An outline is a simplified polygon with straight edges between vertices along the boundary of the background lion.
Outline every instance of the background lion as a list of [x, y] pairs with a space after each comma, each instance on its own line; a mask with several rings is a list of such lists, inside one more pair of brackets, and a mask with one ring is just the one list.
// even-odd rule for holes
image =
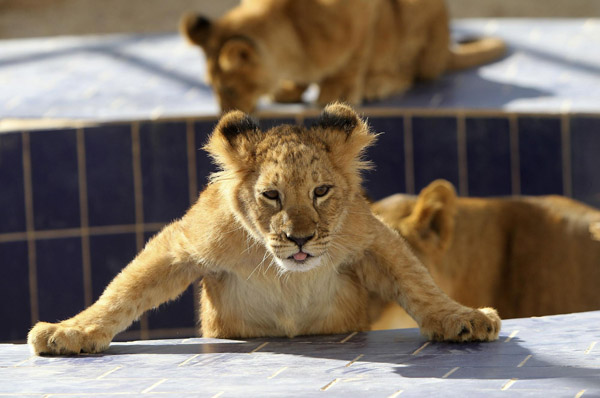
[[223, 110], [236, 109], [251, 112], [262, 95], [273, 95], [277, 101], [299, 101], [304, 90], [312, 82], [320, 87], [318, 102], [322, 105], [338, 100], [358, 104], [365, 100], [377, 100], [408, 89], [415, 79], [435, 79], [448, 69], [464, 68], [484, 63], [500, 57], [505, 51], [504, 43], [496, 39], [484, 39], [449, 47], [450, 37], [447, 12], [443, 0], [246, 0], [214, 22], [202, 16], [189, 14], [182, 18], [180, 30], [191, 42], [202, 47], [206, 56], [208, 78]]
[[[592, 239], [591, 233], [600, 228], [600, 211], [568, 198], [557, 196], [494, 198], [485, 199], [463, 197], [457, 198], [453, 186], [447, 181], [437, 180], [422, 190], [418, 197], [406, 195], [394, 195], [373, 204], [372, 210], [405, 237], [418, 257], [426, 264], [434, 279], [445, 292], [458, 301], [468, 306], [494, 306], [503, 318], [526, 317], [600, 309], [600, 242]], [[412, 322], [397, 309], [390, 309], [375, 327], [412, 326]]]

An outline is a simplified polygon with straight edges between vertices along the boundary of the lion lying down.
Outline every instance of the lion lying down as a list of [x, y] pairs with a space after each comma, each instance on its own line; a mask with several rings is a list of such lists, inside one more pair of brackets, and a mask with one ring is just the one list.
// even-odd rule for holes
[[[371, 209], [404, 236], [416, 254], [428, 268], [437, 284], [451, 297], [466, 306], [494, 306], [503, 318], [538, 316], [600, 309], [600, 242], [591, 238], [595, 234], [600, 235], [600, 211], [570, 199], [557, 196], [505, 198], [501, 199], [457, 198], [453, 186], [446, 181], [436, 180], [424, 189], [418, 196], [394, 195], [373, 204]], [[413, 326], [406, 316], [402, 317], [400, 309], [389, 308], [375, 328]]]
[[234, 111], [221, 118], [205, 147], [222, 170], [214, 175], [194, 206], [179, 220], [165, 227], [109, 285], [96, 303], [72, 318], [56, 324], [38, 322], [30, 332], [27, 339], [35, 354], [61, 354], [103, 351], [115, 335], [126, 328], [145, 311], [180, 295], [190, 283], [202, 278], [203, 287], [201, 319], [203, 336], [210, 337], [294, 336], [304, 334], [344, 333], [369, 329], [372, 319], [370, 308], [373, 303], [394, 301], [403, 306], [429, 338], [449, 341], [494, 340], [498, 335], [501, 322], [494, 309], [473, 309], [454, 302], [437, 287], [426, 269], [396, 232], [375, 217], [362, 193], [360, 171], [369, 165], [361, 159], [365, 148], [374, 142], [375, 136], [351, 108], [337, 104], [326, 107], [316, 125], [311, 128], [285, 125], [263, 132], [242, 112]]

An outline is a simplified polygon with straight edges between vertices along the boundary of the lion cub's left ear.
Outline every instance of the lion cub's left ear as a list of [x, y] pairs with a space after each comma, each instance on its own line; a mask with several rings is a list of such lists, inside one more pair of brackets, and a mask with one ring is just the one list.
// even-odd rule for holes
[[259, 139], [261, 132], [255, 121], [248, 115], [238, 110], [234, 110], [223, 115], [203, 148], [208, 152], [222, 170], [237, 172], [245, 170], [251, 167], [255, 146]]
[[363, 155], [367, 147], [373, 144], [376, 139], [376, 135], [371, 132], [367, 124], [350, 106], [339, 103], [334, 103], [325, 107], [316, 124], [316, 128], [322, 130], [323, 137], [333, 155], [332, 158], [342, 169], [351, 171], [352, 173], [371, 168], [371, 163], [363, 159]]

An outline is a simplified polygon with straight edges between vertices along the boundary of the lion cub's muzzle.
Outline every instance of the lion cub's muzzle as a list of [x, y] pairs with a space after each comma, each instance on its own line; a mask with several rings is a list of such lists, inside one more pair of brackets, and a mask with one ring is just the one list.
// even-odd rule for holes
[[314, 233], [313, 235], [301, 237], [290, 235], [286, 235], [286, 238], [290, 241], [294, 242], [298, 247], [298, 252], [288, 257], [288, 259], [292, 259], [296, 261], [305, 261], [308, 257], [312, 257], [310, 254], [303, 251], [303, 246], [314, 237]]

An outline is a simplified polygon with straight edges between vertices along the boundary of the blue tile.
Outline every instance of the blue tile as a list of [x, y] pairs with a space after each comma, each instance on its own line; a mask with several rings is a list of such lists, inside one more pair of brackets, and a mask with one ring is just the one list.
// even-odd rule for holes
[[467, 118], [465, 122], [466, 132], [468, 176], [468, 188], [470, 196], [497, 196], [508, 195], [512, 194], [509, 121], [507, 118]]
[[66, 130], [44, 131], [30, 132], [30, 138], [34, 215], [35, 229], [39, 230], [80, 227], [80, 219], [76, 131], [72, 129]]
[[185, 122], [168, 122], [166, 123], [145, 123], [140, 126], [140, 145], [142, 172], [143, 205], [144, 221], [148, 223], [161, 222], [168, 222], [182, 216], [190, 205], [189, 199], [186, 126]]
[[584, 117], [576, 117], [571, 120], [571, 146], [572, 178], [573, 196], [577, 199], [594, 206], [600, 208], [600, 118]]
[[207, 183], [209, 175], [217, 170], [217, 169], [207, 152], [201, 148], [206, 144], [211, 133], [216, 125], [217, 121], [214, 121], [200, 121], [195, 123], [194, 128], [195, 133], [196, 153], [197, 180], [198, 188], [199, 190], [203, 190]]
[[412, 120], [412, 130], [415, 179], [415, 188], [417, 192], [422, 189], [435, 179], [442, 178], [447, 180], [458, 187], [458, 163], [457, 140], [457, 120], [453, 117], [427, 117], [414, 117]]
[[377, 141], [373, 147], [369, 148], [366, 157], [375, 164], [375, 169], [364, 174], [366, 180], [364, 184], [368, 195], [372, 200], [377, 200], [389, 195], [406, 191], [405, 172], [404, 118], [400, 117], [369, 117], [368, 122], [373, 132], [380, 134]]
[[2, 327], [0, 327], [0, 341], [20, 340], [25, 339], [31, 323], [29, 279], [27, 242], [6, 242], [0, 243], [0, 260], [3, 277], [0, 278], [0, 290], [4, 298], [9, 299], [11, 303], [4, 303], [0, 308], [0, 319], [2, 319]]
[[135, 223], [135, 215], [133, 169], [131, 131], [130, 125], [106, 125], [85, 130], [85, 146], [89, 226], [103, 226], [108, 225], [131, 224]]
[[521, 194], [529, 195], [563, 194], [563, 189], [561, 143], [561, 123], [559, 118], [525, 117], [520, 117], [518, 121]]
[[40, 320], [51, 322], [59, 321], [72, 317], [84, 308], [84, 298], [81, 242], [81, 238], [65, 238], [59, 239], [38, 240], [36, 244], [37, 274], [39, 312]]
[[26, 227], [25, 217], [24, 194], [24, 184], [22, 150], [22, 139], [21, 134], [13, 133], [9, 134], [0, 134], [0, 187], [5, 187], [0, 197], [0, 233], [25, 231]]
[[[190, 285], [177, 299], [166, 303], [154, 310], [148, 312], [148, 324], [150, 329], [161, 329], [190, 328], [196, 326], [197, 315], [195, 312], [195, 307], [194, 302], [196, 298], [194, 294], [193, 285]], [[145, 237], [146, 243], [159, 232], [145, 233]]]
[[93, 300], [97, 300], [106, 287], [119, 272], [130, 262], [131, 262], [137, 253], [136, 240], [136, 235], [133, 232], [124, 234], [90, 236], [90, 250], [92, 273]]

